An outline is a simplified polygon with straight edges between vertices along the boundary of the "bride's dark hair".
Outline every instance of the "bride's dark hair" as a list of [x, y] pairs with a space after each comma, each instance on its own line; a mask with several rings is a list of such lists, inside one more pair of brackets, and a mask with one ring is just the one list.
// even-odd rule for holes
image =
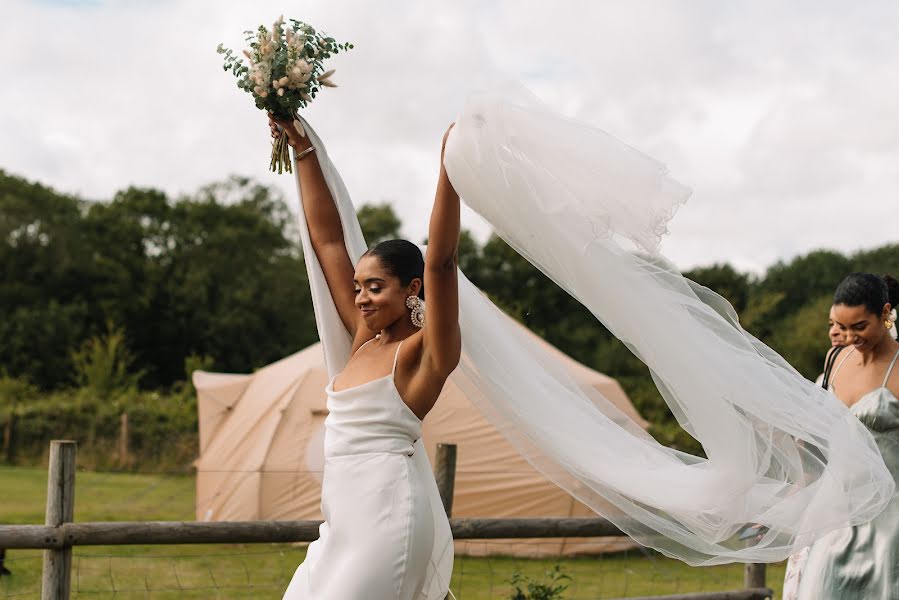
[[407, 240], [401, 239], [395, 239], [380, 242], [364, 254], [377, 257], [386, 270], [400, 279], [402, 285], [408, 285], [413, 279], [418, 278], [422, 280], [422, 285], [418, 294], [421, 299], [425, 299], [423, 282], [424, 262], [422, 254], [418, 246]]
[[833, 304], [838, 305], [855, 306], [864, 305], [868, 311], [876, 315], [880, 314], [887, 303], [895, 308], [899, 299], [899, 281], [886, 274], [881, 276], [869, 273], [852, 273], [843, 279], [837, 288], [834, 295]]

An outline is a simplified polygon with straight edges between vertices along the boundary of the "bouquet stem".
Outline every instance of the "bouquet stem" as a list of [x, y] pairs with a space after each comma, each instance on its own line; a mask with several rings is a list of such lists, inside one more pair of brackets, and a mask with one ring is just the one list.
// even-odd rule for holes
[[283, 132], [273, 141], [271, 157], [270, 171], [282, 174], [283, 172], [292, 173], [293, 169], [290, 154], [289, 145], [287, 142], [288, 135]]

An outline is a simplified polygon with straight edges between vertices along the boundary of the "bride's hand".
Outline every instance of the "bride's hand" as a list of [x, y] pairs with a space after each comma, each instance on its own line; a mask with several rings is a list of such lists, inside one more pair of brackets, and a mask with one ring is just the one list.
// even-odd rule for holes
[[445, 149], [446, 145], [449, 135], [455, 124], [453, 121], [449, 126], [444, 134], [442, 141], [441, 152], [441, 163], [445, 153]]
[[275, 119], [273, 115], [269, 112], [269, 123], [272, 137], [276, 139], [286, 133], [288, 137], [287, 143], [296, 150], [301, 151], [306, 149], [312, 145], [308, 136], [301, 136], [296, 130], [292, 121], [282, 120]]
[[442, 188], [447, 189], [458, 201], [458, 195], [450, 180], [444, 164], [445, 152], [446, 144], [450, 134], [456, 123], [451, 123], [444, 134], [442, 140], [440, 164], [440, 170], [438, 188]]

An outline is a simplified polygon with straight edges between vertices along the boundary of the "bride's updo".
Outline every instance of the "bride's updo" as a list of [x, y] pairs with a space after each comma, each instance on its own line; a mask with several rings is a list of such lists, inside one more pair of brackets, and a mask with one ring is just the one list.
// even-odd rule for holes
[[420, 249], [410, 241], [402, 239], [394, 239], [381, 242], [368, 250], [365, 254], [377, 257], [385, 269], [400, 280], [402, 285], [408, 285], [413, 279], [418, 278], [423, 281], [418, 296], [423, 300], [425, 299], [424, 282], [424, 260]]

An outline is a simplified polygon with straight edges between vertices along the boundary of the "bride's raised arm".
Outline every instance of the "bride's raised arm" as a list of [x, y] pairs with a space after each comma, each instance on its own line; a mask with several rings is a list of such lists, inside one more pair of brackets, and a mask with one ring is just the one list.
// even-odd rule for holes
[[446, 142], [451, 130], [452, 124], [443, 137], [440, 172], [429, 227], [428, 246], [425, 258], [424, 283], [427, 304], [426, 323], [423, 332], [423, 365], [435, 374], [445, 378], [454, 370], [459, 361], [461, 350], [461, 338], [459, 326], [459, 310], [457, 270], [460, 227], [460, 200], [448, 177], [443, 161]]
[[311, 243], [322, 269], [332, 297], [343, 324], [354, 339], [360, 328], [360, 315], [355, 306], [353, 281], [354, 267], [347, 252], [339, 213], [329, 190], [311, 142], [308, 136], [299, 136], [291, 123], [277, 121], [270, 117], [270, 126], [275, 137], [286, 132], [290, 143], [299, 158], [296, 162], [296, 176], [299, 182], [303, 200], [302, 204], [310, 235]]

